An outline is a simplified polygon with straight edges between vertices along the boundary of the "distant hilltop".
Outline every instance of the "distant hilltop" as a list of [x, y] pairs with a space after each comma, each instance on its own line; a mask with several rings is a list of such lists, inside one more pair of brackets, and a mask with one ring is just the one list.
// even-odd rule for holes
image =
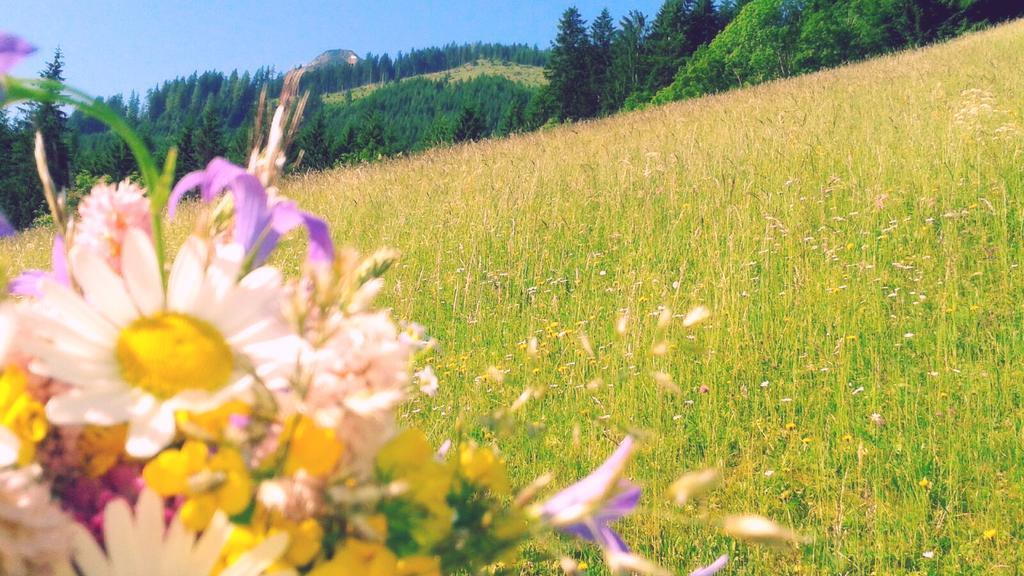
[[353, 65], [357, 64], [359, 60], [359, 56], [354, 51], [346, 49], [336, 49], [325, 51], [307, 64], [307, 67], [317, 67], [328, 64], [343, 62]]

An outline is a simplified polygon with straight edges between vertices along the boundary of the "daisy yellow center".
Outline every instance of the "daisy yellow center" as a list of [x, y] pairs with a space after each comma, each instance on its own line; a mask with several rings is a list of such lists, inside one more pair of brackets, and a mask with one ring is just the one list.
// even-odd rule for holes
[[233, 369], [233, 357], [230, 348], [221, 333], [209, 323], [188, 315], [168, 312], [136, 320], [121, 331], [116, 346], [116, 354], [122, 378], [129, 384], [162, 399], [168, 399], [185, 390], [217, 391], [228, 383]]

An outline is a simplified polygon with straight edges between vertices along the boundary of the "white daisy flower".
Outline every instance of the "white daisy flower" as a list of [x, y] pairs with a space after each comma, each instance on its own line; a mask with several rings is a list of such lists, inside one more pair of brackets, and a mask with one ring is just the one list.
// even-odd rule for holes
[[[107, 504], [103, 513], [103, 528], [106, 554], [86, 529], [77, 523], [73, 526], [72, 554], [74, 563], [83, 576], [209, 576], [215, 569], [233, 528], [222, 511], [218, 511], [200, 537], [183, 526], [179, 513], [175, 515], [169, 527], [165, 528], [164, 502], [154, 491], [144, 490], [139, 498], [134, 515], [124, 499], [116, 499]], [[285, 552], [288, 544], [287, 533], [280, 533], [262, 542], [220, 573], [220, 576], [259, 576]]]
[[196, 237], [189, 237], [176, 257], [165, 292], [152, 242], [144, 232], [133, 228], [124, 237], [120, 276], [102, 257], [88, 249], [72, 249], [69, 260], [78, 291], [53, 281], [42, 281], [40, 298], [22, 307], [22, 325], [26, 327], [23, 349], [35, 359], [31, 370], [69, 383], [74, 390], [50, 400], [45, 411], [53, 423], [109, 425], [129, 422], [126, 450], [133, 457], [148, 458], [170, 443], [175, 433], [175, 410], [207, 411], [246, 394], [255, 374], [265, 379], [285, 374], [298, 354], [298, 338], [290, 335], [280, 313], [283, 280], [276, 269], [261, 266], [239, 279], [245, 256], [240, 245], [213, 246]]

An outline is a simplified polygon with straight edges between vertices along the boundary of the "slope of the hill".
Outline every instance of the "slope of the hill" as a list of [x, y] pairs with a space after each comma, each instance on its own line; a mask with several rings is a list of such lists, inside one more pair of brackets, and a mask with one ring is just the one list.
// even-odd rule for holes
[[[283, 191], [332, 219], [336, 240], [367, 250], [387, 244], [403, 251], [384, 296], [397, 316], [425, 324], [442, 344], [434, 362], [443, 387], [436, 397], [421, 399], [407, 416], [442, 440], [461, 423], [469, 434], [490, 442], [477, 417], [513, 402], [527, 386], [545, 392], [517, 413], [523, 427], [499, 439], [510, 469], [521, 484], [548, 470], [564, 485], [594, 467], [626, 429], [646, 431], [646, 448], [628, 472], [648, 486], [642, 509], [622, 525], [625, 538], [679, 574], [726, 551], [733, 557], [728, 574], [1015, 574], [1024, 563], [1024, 181], [1024, 22], [1016, 22], [946, 44], [760, 87], [502, 140], [429, 152], [412, 158], [293, 178]], [[710, 529], [689, 525], [695, 509], [675, 510], [663, 490], [682, 469], [722, 466], [728, 480], [708, 501], [713, 512], [752, 512], [774, 517], [814, 539], [800, 551], [772, 551], [728, 542]], [[46, 261], [46, 237], [35, 232], [1, 245], [0, 255], [19, 268]], [[696, 329], [656, 328], [661, 305], [680, 314], [697, 303], [707, 303], [714, 316]], [[567, 544], [564, 551], [599, 565], [592, 548]], [[303, 249], [296, 240], [286, 264], [296, 269]], [[655, 382], [656, 371], [670, 375], [678, 392]], [[525, 354], [531, 336], [540, 342], [536, 358]], [[670, 344], [662, 356], [652, 352], [663, 339]], [[626, 314], [623, 337], [612, 327]], [[485, 376], [493, 365], [504, 379]], [[536, 571], [556, 573], [549, 562]]]
[[[546, 81], [543, 72], [543, 67], [487, 60], [479, 60], [449, 70], [409, 77], [409, 79], [420, 78], [431, 80], [446, 80], [450, 82], [462, 82], [483, 76], [493, 76], [502, 77], [517, 83], [532, 87], [542, 86]], [[323, 94], [321, 98], [325, 104], [336, 104], [365, 97], [380, 88], [382, 84], [369, 84], [352, 90]]]

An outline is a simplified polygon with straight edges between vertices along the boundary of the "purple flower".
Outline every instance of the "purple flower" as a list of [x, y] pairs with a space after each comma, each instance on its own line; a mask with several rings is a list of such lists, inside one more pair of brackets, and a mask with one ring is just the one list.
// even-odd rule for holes
[[24, 40], [16, 36], [0, 31], [0, 75], [5, 75], [19, 62], [26, 56], [35, 52], [36, 48]]
[[705, 567], [695, 570], [688, 575], [690, 576], [712, 576], [724, 568], [728, 562], [728, 555], [722, 555], [712, 563]]
[[[632, 554], [622, 538], [610, 527], [610, 523], [632, 512], [638, 504], [641, 492], [639, 487], [621, 477], [633, 452], [635, 442], [632, 436], [627, 436], [610, 457], [588, 476], [558, 493], [543, 504], [540, 511], [541, 517], [557, 529], [600, 545], [613, 572], [637, 572], [654, 575], [670, 574], [667, 570], [639, 556]], [[723, 555], [710, 565], [691, 572], [690, 576], [711, 576], [721, 570], [727, 563], [728, 557]]]
[[4, 214], [0, 211], [0, 238], [12, 236], [16, 234], [16, 231]]
[[634, 448], [634, 438], [627, 436], [612, 455], [590, 475], [558, 493], [542, 505], [541, 516], [553, 526], [565, 532], [596, 543], [606, 550], [628, 552], [628, 548], [619, 535], [608, 524], [631, 512], [638, 504], [641, 492], [639, 487], [621, 478]]
[[10, 282], [8, 286], [8, 292], [13, 295], [29, 297], [41, 297], [40, 288], [41, 280], [48, 279], [70, 287], [70, 283], [67, 266], [64, 241], [61, 235], [57, 235], [54, 240], [51, 258], [52, 271], [48, 272], [43, 270], [29, 270], [24, 272]]
[[211, 202], [226, 190], [231, 190], [235, 205], [235, 218], [233, 241], [241, 244], [247, 252], [253, 254], [253, 266], [260, 266], [276, 246], [281, 236], [299, 226], [305, 227], [309, 235], [308, 261], [315, 263], [328, 263], [334, 259], [334, 248], [326, 222], [300, 209], [291, 201], [271, 199], [257, 177], [225, 159], [219, 157], [212, 160], [205, 170], [192, 172], [184, 176], [173, 189], [169, 201], [168, 215], [173, 219], [178, 204], [186, 192], [198, 187], [202, 201]]

